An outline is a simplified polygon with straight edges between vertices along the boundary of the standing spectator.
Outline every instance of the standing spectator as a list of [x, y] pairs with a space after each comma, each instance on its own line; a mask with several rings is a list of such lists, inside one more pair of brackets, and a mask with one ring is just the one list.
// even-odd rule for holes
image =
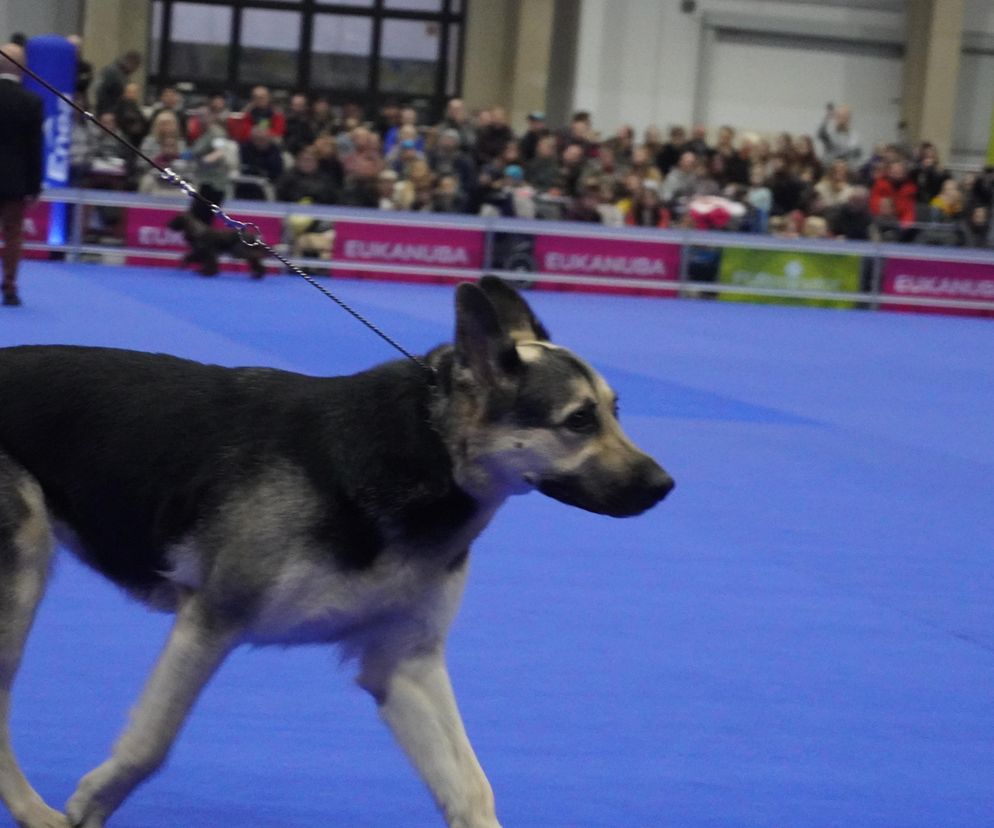
[[519, 140], [519, 146], [522, 162], [527, 163], [535, 157], [537, 145], [541, 137], [549, 133], [544, 113], [536, 111], [530, 113], [527, 117], [527, 130]]
[[[26, 208], [36, 199], [41, 190], [42, 174], [42, 130], [43, 122], [42, 101], [37, 95], [22, 88], [20, 68], [0, 55], [0, 226], [4, 239], [2, 285], [2, 304], [6, 306], [20, 306], [21, 302], [17, 288], [17, 273], [23, 245], [23, 225]], [[14, 43], [3, 45], [3, 51], [18, 63], [25, 64], [25, 51]]]
[[148, 121], [145, 117], [141, 105], [141, 95], [140, 86], [135, 82], [130, 82], [125, 85], [124, 92], [113, 112], [118, 127], [124, 137], [131, 143], [136, 146], [140, 145], [148, 131]]
[[296, 156], [305, 147], [313, 143], [316, 136], [307, 97], [304, 93], [296, 93], [291, 97], [288, 110], [285, 117], [285, 128], [283, 145], [290, 154]]
[[890, 206], [889, 208], [902, 226], [913, 224], [916, 217], [916, 205], [917, 187], [909, 175], [908, 164], [903, 160], [895, 160], [889, 165], [886, 174], [879, 176], [872, 187], [870, 199], [870, 210], [876, 216], [882, 215], [882, 201], [887, 200]]
[[77, 65], [74, 91], [76, 102], [85, 109], [89, 110], [89, 89], [93, 81], [94, 74], [93, 65], [82, 57], [82, 38], [75, 34], [67, 37], [68, 41], [75, 47], [77, 55]]
[[96, 91], [96, 114], [113, 111], [124, 92], [125, 85], [129, 76], [135, 72], [141, 66], [142, 58], [140, 53], [132, 50], [126, 53], [102, 70]]
[[[220, 205], [227, 191], [232, 169], [233, 157], [228, 150], [229, 146], [234, 147], [234, 143], [228, 138], [226, 128], [212, 109], [206, 108], [201, 115], [202, 125], [200, 134], [189, 150], [195, 165], [195, 177], [199, 186], [199, 191], [207, 200]], [[198, 200], [192, 200], [190, 212], [205, 225], [212, 225], [215, 215], [208, 207]]]
[[853, 129], [851, 123], [851, 109], [845, 105], [836, 106], [829, 104], [827, 108], [825, 117], [817, 132], [819, 138], [824, 146], [823, 161], [827, 164], [837, 159], [844, 159], [851, 167], [858, 161], [862, 151], [858, 134]]
[[663, 176], [667, 175], [678, 163], [683, 153], [687, 151], [687, 145], [686, 130], [681, 126], [674, 126], [670, 129], [668, 142], [663, 145], [656, 157], [656, 165]]
[[923, 142], [919, 148], [918, 159], [912, 173], [912, 177], [917, 187], [917, 198], [920, 204], [929, 204], [942, 190], [945, 183], [951, 178], [951, 174], [940, 164], [937, 148], [929, 142]]
[[188, 134], [187, 129], [187, 117], [183, 97], [175, 86], [164, 86], [161, 91], [158, 102], [153, 107], [148, 119], [153, 122], [160, 113], [166, 111], [174, 114], [178, 123], [181, 139], [186, 140]]

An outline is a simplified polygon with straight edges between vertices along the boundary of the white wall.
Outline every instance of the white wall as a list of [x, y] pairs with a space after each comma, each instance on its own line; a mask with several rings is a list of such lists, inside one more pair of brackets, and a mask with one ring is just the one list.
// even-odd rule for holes
[[[865, 49], [856, 53], [767, 43], [717, 40], [704, 36], [715, 30], [706, 24], [733, 16], [762, 29], [772, 20], [813, 37], [848, 31], [900, 43], [905, 31], [903, 3], [880, 1], [854, 7], [836, 0], [699, 0], [692, 14], [681, 12], [679, 0], [582, 0], [573, 109], [587, 109], [595, 115], [595, 127], [606, 135], [623, 123], [631, 123], [640, 131], [652, 123], [666, 129], [673, 124], [690, 125], [696, 117], [713, 128], [723, 123], [757, 131], [813, 133], [828, 101], [851, 103], [855, 125], [868, 151], [875, 142], [897, 138], [902, 82], [902, 60], [884, 50]], [[994, 105], [994, 56], [964, 55], [956, 110], [954, 143], [957, 148], [977, 150], [986, 147]], [[994, 37], [994, 1], [966, 0], [964, 30]]]
[[23, 32], [29, 37], [38, 35], [51, 34], [67, 35], [82, 32], [82, 0], [0, 0], [0, 42], [6, 42], [14, 32]]

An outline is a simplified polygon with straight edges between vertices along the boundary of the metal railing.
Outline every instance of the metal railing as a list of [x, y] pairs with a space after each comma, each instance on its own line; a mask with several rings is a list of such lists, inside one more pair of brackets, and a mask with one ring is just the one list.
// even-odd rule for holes
[[[520, 281], [622, 288], [656, 292], [662, 295], [713, 296], [725, 294], [792, 300], [848, 303], [857, 307], [895, 306], [945, 308], [994, 314], [994, 294], [977, 299], [885, 295], [881, 289], [881, 273], [885, 260], [931, 260], [947, 264], [982, 265], [994, 268], [994, 251], [956, 247], [821, 239], [791, 239], [758, 234], [700, 230], [617, 227], [569, 222], [433, 213], [412, 213], [260, 201], [230, 201], [224, 209], [234, 217], [268, 217], [283, 220], [299, 214], [333, 225], [348, 221], [374, 225], [478, 230], [485, 235], [485, 253], [481, 268], [444, 268], [445, 277], [472, 279], [487, 271]], [[526, 238], [541, 235], [673, 244], [680, 247], [679, 277], [669, 281], [631, 276], [603, 276], [556, 272], [534, 272], [520, 267], [506, 268], [495, 252], [495, 240], [503, 236]], [[730, 248], [791, 252], [801, 254], [841, 254], [860, 257], [869, 276], [859, 291], [803, 289], [725, 283], [692, 277], [691, 251], [723, 250]], [[101, 190], [69, 189], [43, 193], [42, 200], [74, 205], [64, 244], [26, 243], [26, 249], [64, 253], [67, 259], [137, 257], [179, 262], [184, 253], [125, 245], [123, 238], [112, 243], [87, 241], [84, 222], [90, 208], [148, 208], [186, 210], [186, 199]], [[431, 270], [425, 265], [294, 257], [289, 260], [312, 273], [387, 273], [419, 277]], [[282, 244], [281, 254], [291, 249], [282, 239], [265, 239], [270, 245]]]

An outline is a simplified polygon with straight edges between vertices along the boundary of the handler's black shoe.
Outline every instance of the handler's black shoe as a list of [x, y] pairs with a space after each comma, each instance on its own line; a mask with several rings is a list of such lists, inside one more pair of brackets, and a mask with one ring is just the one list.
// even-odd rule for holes
[[22, 302], [16, 290], [12, 288], [10, 289], [4, 288], [3, 291], [2, 304], [5, 306], [21, 306]]

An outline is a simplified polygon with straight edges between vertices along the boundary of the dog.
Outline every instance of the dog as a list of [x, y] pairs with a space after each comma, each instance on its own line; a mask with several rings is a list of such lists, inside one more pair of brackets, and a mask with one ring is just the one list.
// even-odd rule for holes
[[183, 265], [200, 264], [200, 273], [205, 276], [215, 276], [219, 273], [218, 255], [225, 253], [246, 260], [253, 278], [260, 279], [265, 276], [264, 253], [260, 248], [246, 245], [236, 230], [212, 228], [187, 211], [172, 217], [167, 223], [167, 227], [183, 234], [184, 238], [190, 247], [190, 251], [183, 260]]
[[[223, 368], [159, 354], [72, 346], [24, 346], [0, 349], [0, 713], [0, 797], [21, 827], [100, 828], [136, 786], [159, 768], [199, 692], [227, 655], [239, 645], [335, 643], [356, 667], [357, 679], [425, 782], [449, 828], [499, 828], [492, 789], [467, 739], [446, 670], [444, 643], [466, 580], [470, 546], [508, 496], [535, 491], [585, 510], [617, 517], [637, 516], [663, 499], [675, 485], [668, 473], [627, 438], [618, 422], [617, 399], [606, 381], [579, 356], [550, 342], [547, 331], [518, 292], [494, 276], [456, 287], [454, 340], [420, 358], [391, 361], [352, 376], [321, 378], [264, 368]], [[169, 640], [109, 758], [82, 778], [62, 814], [45, 804], [23, 775], [12, 752], [7, 723], [12, 683], [57, 542], [149, 607], [176, 613]]]

